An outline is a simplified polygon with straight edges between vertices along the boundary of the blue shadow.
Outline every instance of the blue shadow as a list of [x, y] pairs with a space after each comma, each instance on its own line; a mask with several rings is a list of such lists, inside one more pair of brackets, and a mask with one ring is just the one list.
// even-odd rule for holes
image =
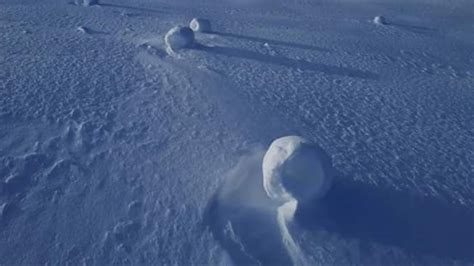
[[354, 238], [398, 247], [412, 254], [420, 254], [433, 255], [440, 258], [448, 258], [474, 262], [474, 210], [433, 197], [427, 197], [396, 190], [368, 185], [356, 181], [339, 178], [324, 199], [307, 203], [299, 206], [296, 215], [297, 222], [303, 227], [309, 230], [325, 230], [339, 234], [344, 237]]
[[378, 76], [372, 72], [359, 70], [351, 68], [339, 66], [333, 66], [319, 63], [315, 63], [304, 60], [293, 59], [280, 56], [274, 56], [237, 48], [214, 46], [216, 47], [211, 47], [198, 44], [195, 49], [210, 53], [219, 54], [227, 56], [257, 61], [270, 64], [297, 69], [312, 71], [333, 75], [346, 76], [354, 78], [367, 79], [378, 79]]
[[292, 48], [296, 48], [309, 50], [321, 52], [331, 52], [331, 50], [324, 48], [318, 47], [311, 45], [302, 44], [298, 43], [283, 41], [267, 39], [259, 37], [248, 36], [240, 35], [232, 33], [219, 32], [215, 31], [210, 33], [214, 34], [227, 37], [242, 39], [256, 42], [273, 44], [274, 45], [286, 46]]

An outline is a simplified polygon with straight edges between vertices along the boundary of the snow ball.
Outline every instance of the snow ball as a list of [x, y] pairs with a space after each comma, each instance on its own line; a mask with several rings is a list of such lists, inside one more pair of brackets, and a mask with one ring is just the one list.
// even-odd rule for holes
[[376, 16], [373, 20], [374, 23], [380, 25], [384, 25], [386, 24], [386, 20], [385, 17], [381, 16]]
[[78, 29], [77, 30], [82, 33], [88, 33], [88, 29], [86, 27], [80, 26], [76, 28]]
[[83, 5], [86, 6], [98, 5], [99, 4], [99, 0], [83, 0]]
[[165, 41], [167, 48], [173, 51], [185, 48], [189, 48], [193, 46], [195, 37], [194, 36], [194, 32], [188, 27], [187, 27], [178, 26], [174, 27], [166, 33], [165, 37]]
[[193, 18], [190, 23], [189, 26], [194, 32], [200, 32], [207, 33], [211, 32], [211, 25], [209, 20], [205, 19], [197, 18]]
[[282, 204], [291, 201], [305, 201], [323, 197], [327, 192], [331, 186], [333, 174], [331, 160], [327, 154], [321, 148], [302, 138], [297, 136], [286, 136], [275, 140], [270, 146], [265, 155], [263, 161], [263, 182], [265, 191], [270, 198]]
[[88, 6], [98, 5], [99, 4], [99, 0], [75, 0], [75, 4], [77, 5]]

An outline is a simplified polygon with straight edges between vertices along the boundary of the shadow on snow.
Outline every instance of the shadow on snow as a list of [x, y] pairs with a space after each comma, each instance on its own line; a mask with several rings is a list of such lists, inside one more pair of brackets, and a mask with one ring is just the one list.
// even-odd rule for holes
[[[296, 226], [307, 232], [323, 230], [347, 238], [398, 247], [411, 255], [431, 255], [441, 258], [449, 258], [465, 261], [474, 261], [474, 211], [466, 207], [446, 202], [441, 199], [369, 185], [349, 178], [336, 177], [333, 186], [325, 198], [299, 205], [295, 215]], [[225, 179], [224, 183], [210, 200], [204, 215], [204, 222], [215, 238], [228, 253], [233, 262], [238, 265], [292, 265], [291, 255], [283, 243], [281, 232], [276, 220], [276, 208], [266, 195], [263, 189], [261, 167], [263, 152], [261, 151], [256, 154], [244, 157]]]
[[305, 60], [292, 59], [286, 57], [269, 55], [247, 50], [237, 48], [214, 46], [216, 47], [211, 47], [199, 44], [195, 48], [198, 50], [216, 54], [221, 54], [227, 56], [240, 58], [262, 62], [264, 63], [276, 65], [297, 69], [313, 71], [333, 75], [347, 76], [355, 78], [370, 79], [377, 79], [377, 75], [367, 71], [358, 70], [346, 67], [329, 65], [309, 62]]
[[127, 9], [144, 12], [159, 13], [165, 13], [164, 11], [155, 9], [141, 7], [133, 6], [118, 4], [101, 3], [100, 6], [109, 7], [122, 8]]
[[454, 204], [432, 197], [426, 197], [405, 192], [381, 188], [355, 181], [343, 181], [337, 178], [330, 191], [324, 199], [299, 206], [295, 216], [298, 223], [305, 229], [312, 230], [324, 229], [347, 237], [376, 242], [387, 245], [399, 247], [413, 254], [427, 254], [442, 258], [447, 258], [472, 261], [474, 257], [474, 211], [462, 206]]
[[296, 43], [283, 41], [273, 40], [263, 38], [259, 37], [247, 36], [230, 33], [220, 32], [212, 32], [212, 34], [214, 34], [222, 36], [235, 38], [247, 40], [256, 42], [267, 43], [271, 44], [276, 45], [286, 46], [292, 48], [296, 48], [309, 50], [321, 52], [330, 52], [330, 50], [325, 48], [318, 47], [310, 45]]

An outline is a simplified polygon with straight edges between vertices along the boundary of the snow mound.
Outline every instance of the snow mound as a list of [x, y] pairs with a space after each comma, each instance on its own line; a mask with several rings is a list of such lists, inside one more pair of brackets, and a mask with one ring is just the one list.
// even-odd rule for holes
[[207, 33], [211, 32], [211, 25], [209, 20], [205, 19], [197, 18], [193, 18], [190, 23], [189, 26], [194, 32], [200, 32]]
[[176, 26], [171, 29], [166, 33], [165, 37], [165, 41], [167, 49], [168, 50], [174, 51], [179, 50], [185, 48], [189, 48], [193, 46], [195, 38], [194, 33], [189, 27]]
[[386, 20], [385, 17], [381, 16], [376, 16], [373, 20], [374, 23], [378, 25], [384, 25], [386, 24]]
[[316, 198], [320, 198], [324, 196], [329, 189], [332, 182], [332, 167], [330, 158], [321, 148], [306, 140], [297, 136], [287, 136], [275, 140], [270, 146], [265, 155], [263, 161], [263, 178], [264, 188], [268, 196], [272, 199], [282, 204], [287, 202], [296, 200], [302, 202]]

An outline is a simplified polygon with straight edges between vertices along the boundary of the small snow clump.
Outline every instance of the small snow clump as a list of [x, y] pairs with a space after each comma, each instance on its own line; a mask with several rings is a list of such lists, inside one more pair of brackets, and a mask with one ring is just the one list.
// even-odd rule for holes
[[86, 27], [80, 26], [76, 28], [78, 29], [77, 30], [82, 33], [86, 33], [84, 34], [88, 33], [88, 29]]
[[286, 136], [275, 140], [270, 146], [265, 155], [263, 161], [263, 182], [265, 191], [270, 198], [281, 204], [292, 201], [302, 202], [323, 197], [327, 192], [331, 186], [333, 175], [333, 170], [330, 157], [319, 147], [307, 140], [297, 136]]
[[194, 44], [194, 42], [195, 38], [194, 33], [189, 27], [175, 26], [166, 33], [165, 38], [165, 42], [168, 50], [174, 51], [185, 48], [191, 48]]
[[211, 25], [209, 20], [205, 19], [197, 18], [193, 18], [190, 23], [189, 26], [194, 32], [198, 32], [209, 33], [211, 32]]
[[384, 25], [386, 24], [386, 20], [385, 17], [381, 16], [376, 16], [373, 20], [374, 23], [378, 25]]
[[99, 0], [75, 0], [75, 4], [77, 5], [88, 6], [98, 5], [99, 4]]

